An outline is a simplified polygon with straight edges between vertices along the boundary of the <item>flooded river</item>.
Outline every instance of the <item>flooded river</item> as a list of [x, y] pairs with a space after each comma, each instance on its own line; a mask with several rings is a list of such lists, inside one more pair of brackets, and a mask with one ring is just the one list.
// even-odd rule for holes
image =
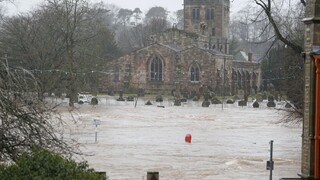
[[[221, 105], [212, 105], [208, 108], [202, 108], [200, 102], [190, 102], [178, 107], [174, 106], [168, 101], [161, 104], [164, 108], [158, 107], [155, 101], [153, 106], [144, 106], [145, 101], [140, 100], [135, 108], [133, 102], [118, 102], [112, 99], [99, 102], [99, 106], [93, 107], [89, 105], [81, 105], [79, 111], [75, 116], [77, 123], [72, 129], [70, 136], [82, 144], [81, 150], [88, 155], [83, 157], [96, 171], [105, 171], [110, 180], [141, 180], [146, 179], [147, 172], [159, 172], [160, 180], [228, 180], [232, 179], [255, 180], [269, 180], [269, 172], [266, 168], [266, 162], [269, 158], [270, 140], [274, 140], [274, 164], [273, 179], [278, 179], [284, 177], [296, 177], [300, 171], [301, 141], [301, 126], [297, 125], [285, 126], [277, 123], [282, 117], [281, 112], [264, 106], [256, 110], [250, 105], [246, 107], [239, 107], [235, 105], [224, 105], [223, 110]], [[97, 130], [97, 143], [95, 143], [95, 127], [91, 121], [98, 118], [101, 122]], [[192, 134], [191, 143], [185, 143], [185, 134]]]

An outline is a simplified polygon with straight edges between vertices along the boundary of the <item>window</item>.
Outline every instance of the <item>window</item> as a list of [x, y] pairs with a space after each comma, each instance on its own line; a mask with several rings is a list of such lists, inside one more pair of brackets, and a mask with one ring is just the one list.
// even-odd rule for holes
[[162, 61], [159, 57], [155, 56], [152, 60], [150, 66], [150, 80], [153, 81], [162, 81], [163, 79], [163, 71], [162, 73], [163, 66]]
[[200, 9], [198, 8], [194, 8], [193, 11], [193, 19], [195, 20], [199, 20], [200, 18]]
[[131, 77], [131, 65], [130, 64], [126, 64], [125, 67], [124, 81], [127, 82], [129, 82]]
[[193, 64], [190, 69], [191, 79], [190, 78], [191, 82], [198, 82], [199, 80], [199, 67], [195, 64]]
[[211, 35], [214, 36], [215, 36], [215, 28], [212, 28], [212, 32]]
[[206, 20], [213, 20], [214, 18], [214, 9], [210, 8], [212, 9], [206, 9]]

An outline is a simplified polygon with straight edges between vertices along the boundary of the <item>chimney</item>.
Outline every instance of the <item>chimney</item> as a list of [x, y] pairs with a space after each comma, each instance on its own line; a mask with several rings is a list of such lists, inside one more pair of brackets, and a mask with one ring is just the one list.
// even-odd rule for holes
[[251, 62], [252, 62], [252, 57], [253, 55], [250, 51], [248, 54], [248, 61]]

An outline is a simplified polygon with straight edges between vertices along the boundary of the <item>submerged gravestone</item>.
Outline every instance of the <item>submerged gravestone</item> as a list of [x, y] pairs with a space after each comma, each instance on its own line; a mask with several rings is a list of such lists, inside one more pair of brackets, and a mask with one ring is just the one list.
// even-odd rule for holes
[[127, 99], [127, 101], [134, 101], [134, 97], [132, 96], [128, 96]]
[[243, 100], [239, 101], [238, 102], [238, 106], [243, 106], [241, 107], [246, 106], [247, 106], [247, 102]]
[[267, 107], [276, 107], [276, 105], [274, 101], [270, 101], [267, 103]]
[[186, 103], [187, 101], [187, 99], [185, 98], [183, 98], [179, 101]]
[[121, 91], [123, 90], [119, 91], [119, 99], [118, 97], [117, 101], [125, 101], [125, 99], [123, 97], [123, 91]]
[[253, 104], [253, 108], [259, 108], [259, 104], [256, 100]]
[[211, 101], [212, 104], [221, 104], [222, 103], [219, 99], [215, 98], [212, 98]]
[[149, 99], [145, 105], [152, 105], [151, 101]]
[[202, 107], [209, 107], [210, 105], [210, 101], [206, 101], [206, 100], [202, 102]]
[[230, 99], [228, 99], [226, 103], [229, 104], [234, 104], [234, 101]]
[[98, 99], [94, 97], [94, 98], [91, 99], [91, 105], [98, 105]]
[[268, 100], [267, 107], [276, 107], [276, 103], [273, 101], [275, 100], [274, 96], [268, 96]]
[[156, 102], [163, 102], [163, 97], [161, 95], [157, 95], [159, 96], [156, 96]]

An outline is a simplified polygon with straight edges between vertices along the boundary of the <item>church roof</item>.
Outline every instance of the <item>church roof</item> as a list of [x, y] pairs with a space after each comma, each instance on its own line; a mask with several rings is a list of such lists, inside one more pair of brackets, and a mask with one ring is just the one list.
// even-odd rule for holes
[[176, 52], [180, 52], [184, 50], [183, 49], [182, 47], [175, 44], [171, 44], [167, 45], [160, 43], [155, 43], [160, 45], [166, 47]]

